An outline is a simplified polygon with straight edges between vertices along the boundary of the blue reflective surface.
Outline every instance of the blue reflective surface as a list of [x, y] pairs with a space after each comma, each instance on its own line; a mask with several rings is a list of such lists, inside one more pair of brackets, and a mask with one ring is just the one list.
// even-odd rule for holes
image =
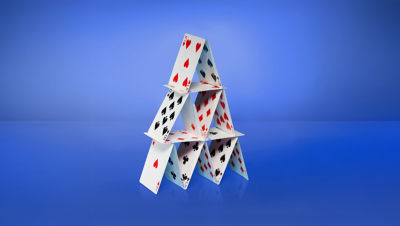
[[237, 121], [234, 127], [247, 134], [240, 139], [250, 179], [248, 182], [228, 169], [219, 187], [194, 172], [189, 188], [185, 191], [164, 178], [158, 196], [152, 193], [138, 182], [150, 141], [142, 132], [147, 129], [149, 123], [131, 122], [0, 122], [0, 225], [134, 225], [138, 224], [171, 225], [195, 224], [204, 225], [215, 224], [238, 225], [252, 224], [267, 225], [399, 225], [400, 181], [399, 153], [400, 147], [400, 122], [247, 122]]

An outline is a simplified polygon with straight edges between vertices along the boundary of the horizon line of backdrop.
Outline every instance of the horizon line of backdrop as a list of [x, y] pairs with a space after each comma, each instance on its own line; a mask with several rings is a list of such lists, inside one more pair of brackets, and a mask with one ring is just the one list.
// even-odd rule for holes
[[223, 86], [228, 87], [227, 96], [233, 120], [400, 120], [400, 78], [399, 74], [400, 56], [400, 1], [247, 1], [243, 3], [227, 1], [195, 3], [161, 2], [153, 3], [122, 1], [1, 1], [0, 6], [1, 29], [0, 37], [0, 120], [146, 120], [151, 122], [167, 91], [162, 85], [167, 83], [182, 39], [185, 32], [209, 39]]

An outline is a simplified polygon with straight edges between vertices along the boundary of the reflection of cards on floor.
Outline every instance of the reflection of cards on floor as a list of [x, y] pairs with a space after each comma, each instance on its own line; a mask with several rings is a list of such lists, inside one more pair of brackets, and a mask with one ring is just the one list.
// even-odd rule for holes
[[[234, 130], [225, 90], [221, 83], [220, 79], [208, 41], [202, 38], [186, 34], [183, 40], [168, 83], [168, 91], [149, 129], [145, 134], [153, 139], [140, 179], [141, 183], [155, 193], [157, 193], [163, 176], [183, 188], [187, 189], [196, 165], [200, 174], [219, 185], [227, 165], [235, 172], [247, 179], [248, 177], [238, 137], [244, 134]], [[186, 129], [171, 131], [179, 115], [181, 115]], [[195, 71], [197, 72], [200, 82], [191, 82]], [[191, 94], [196, 94], [195, 103], [192, 102]], [[210, 147], [206, 141], [211, 141]], [[175, 143], [180, 143], [177, 149]], [[212, 123], [216, 127], [211, 127]]]

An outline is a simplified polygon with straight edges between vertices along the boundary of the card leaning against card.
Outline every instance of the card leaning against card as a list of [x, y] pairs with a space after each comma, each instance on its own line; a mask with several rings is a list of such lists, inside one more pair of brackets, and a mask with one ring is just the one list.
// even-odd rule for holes
[[[169, 81], [165, 86], [169, 89], [149, 129], [145, 134], [152, 139], [151, 144], [139, 182], [157, 195], [163, 176], [182, 188], [187, 189], [195, 168], [203, 176], [216, 184], [220, 184], [227, 166], [241, 176], [248, 180], [247, 172], [244, 161], [241, 147], [237, 138], [244, 135], [234, 129], [232, 120], [228, 105], [225, 88], [221, 84], [220, 77], [218, 73], [210, 46], [207, 40], [190, 34], [185, 34], [178, 53]], [[174, 124], [181, 113], [185, 129], [172, 131]], [[198, 75], [200, 82], [192, 82], [195, 71]], [[191, 94], [195, 96], [195, 103], [192, 102]], [[215, 127], [211, 127], [214, 123]]]

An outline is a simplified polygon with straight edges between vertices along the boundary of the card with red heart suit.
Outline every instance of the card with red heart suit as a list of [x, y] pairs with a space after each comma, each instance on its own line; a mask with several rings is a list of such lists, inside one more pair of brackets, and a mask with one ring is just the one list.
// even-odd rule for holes
[[172, 150], [175, 146], [172, 144], [166, 144], [160, 143], [154, 140], [153, 140], [150, 147], [143, 169], [140, 179], [140, 183], [145, 186], [154, 193], [157, 194], [160, 185]]
[[235, 134], [235, 130], [234, 129], [232, 120], [228, 104], [225, 90], [223, 90], [217, 107], [215, 113], [213, 117], [214, 122], [217, 128], [218, 128], [229, 134]]
[[248, 177], [246, 167], [245, 165], [243, 156], [239, 141], [240, 140], [238, 140], [232, 152], [232, 155], [231, 155], [229, 164], [230, 168], [231, 169], [243, 177], [248, 180]]
[[199, 60], [200, 56], [202, 53], [205, 41], [205, 39], [189, 34], [185, 34], [184, 38], [181, 44], [170, 78], [169, 82], [169, 86], [176, 91], [183, 93], [188, 92], [189, 88], [191, 82]]

